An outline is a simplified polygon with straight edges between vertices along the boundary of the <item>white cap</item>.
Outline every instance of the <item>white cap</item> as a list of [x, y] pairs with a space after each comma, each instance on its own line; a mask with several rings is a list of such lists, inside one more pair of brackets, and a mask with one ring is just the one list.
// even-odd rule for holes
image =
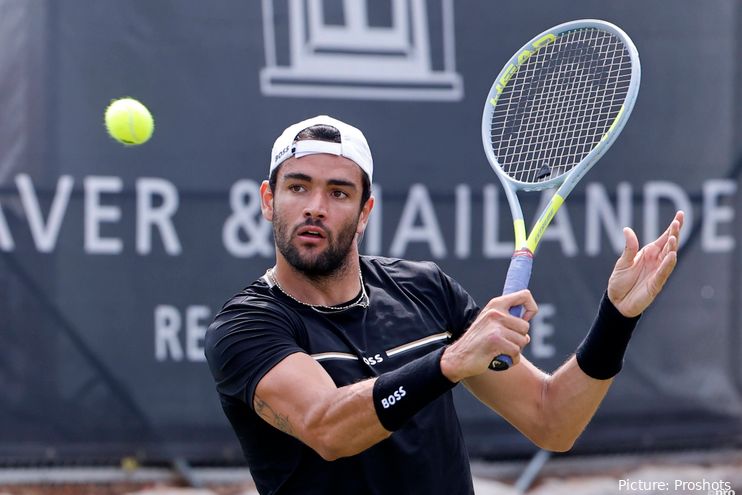
[[[373, 175], [373, 161], [368, 144], [363, 134], [359, 129], [334, 118], [324, 115], [320, 115], [294, 124], [287, 128], [283, 132], [276, 140], [272, 149], [269, 174], [284, 161], [291, 157], [300, 158], [311, 154], [326, 153], [345, 157], [356, 163], [367, 175], [371, 183]], [[339, 131], [341, 143], [337, 143], [317, 140], [307, 140], [295, 141], [297, 135], [302, 131], [315, 125], [327, 125], [335, 128]]]

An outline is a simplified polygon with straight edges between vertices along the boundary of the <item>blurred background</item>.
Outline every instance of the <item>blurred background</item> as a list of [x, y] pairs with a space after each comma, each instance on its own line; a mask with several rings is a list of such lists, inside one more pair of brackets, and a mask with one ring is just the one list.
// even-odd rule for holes
[[[736, 0], [628, 0], [613, 2], [559, 0], [455, 2], [451, 0], [219, 0], [0, 0], [0, 466], [138, 464], [243, 465], [242, 454], [221, 410], [203, 354], [203, 334], [220, 305], [274, 264], [271, 229], [260, 217], [257, 186], [266, 178], [272, 142], [289, 123], [326, 113], [362, 128], [374, 153], [376, 209], [361, 251], [367, 254], [434, 260], [482, 303], [500, 292], [512, 247], [512, 225], [504, 196], [481, 148], [480, 123], [484, 99], [495, 76], [512, 54], [534, 35], [555, 24], [579, 18], [598, 18], [617, 24], [635, 41], [642, 61], [642, 85], [632, 117], [616, 143], [580, 185], [544, 235], [530, 286], [541, 308], [526, 356], [551, 372], [569, 357], [586, 332], [623, 241], [621, 226], [633, 226], [642, 242], [653, 239], [681, 207], [687, 219], [677, 271], [656, 304], [645, 314], [631, 344], [625, 367], [598, 413], [570, 456], [742, 447], [741, 262], [736, 241], [741, 233], [739, 184], [742, 157], [742, 3]], [[455, 396], [472, 459], [487, 462], [529, 458], [537, 449], [459, 387]], [[106, 135], [102, 113], [113, 98], [136, 97], [153, 112], [156, 127], [152, 139], [142, 146], [124, 147]], [[544, 198], [525, 198], [527, 224]]]

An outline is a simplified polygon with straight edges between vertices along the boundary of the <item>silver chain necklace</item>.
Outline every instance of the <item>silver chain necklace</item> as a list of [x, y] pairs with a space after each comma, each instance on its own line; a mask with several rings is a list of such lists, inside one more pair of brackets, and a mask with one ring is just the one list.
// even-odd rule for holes
[[314, 304], [307, 303], [300, 300], [293, 296], [281, 287], [274, 274], [274, 268], [271, 268], [265, 273], [270, 282], [274, 284], [280, 291], [282, 293], [294, 301], [302, 305], [310, 308], [319, 313], [327, 314], [342, 311], [356, 307], [367, 308], [369, 305], [369, 298], [366, 291], [361, 271], [359, 270], [359, 276], [361, 287], [361, 292], [357, 298], [352, 302], [348, 304], [340, 306], [334, 306]]

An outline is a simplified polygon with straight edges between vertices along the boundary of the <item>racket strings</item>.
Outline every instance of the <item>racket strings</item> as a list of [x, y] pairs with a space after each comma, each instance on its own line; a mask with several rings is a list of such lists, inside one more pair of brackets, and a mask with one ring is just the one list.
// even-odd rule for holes
[[527, 183], [536, 183], [555, 178], [568, 172], [584, 158], [601, 140], [615, 120], [626, 97], [631, 80], [631, 63], [629, 55], [621, 40], [612, 34], [593, 28], [568, 31], [534, 54], [519, 67], [502, 92], [493, 111], [491, 133], [493, 151], [504, 171], [516, 180]]
[[[579, 88], [573, 84], [574, 80], [579, 80], [587, 73], [595, 72], [595, 60], [591, 60], [584, 45], [573, 51], [571, 63], [558, 64], [558, 70], [552, 72], [550, 78], [540, 78], [546, 90], [541, 94], [537, 93], [534, 108], [542, 109], [526, 116], [525, 124], [527, 132], [521, 136], [521, 141], [531, 143], [528, 147], [521, 147], [521, 155], [526, 154], [536, 165], [530, 170], [531, 174], [526, 180], [532, 181], [538, 178], [546, 179], [555, 174], [560, 174], [560, 170], [554, 171], [554, 152], [560, 148], [569, 148], [575, 156], [583, 155], [588, 143], [585, 139], [585, 127], [581, 125], [588, 114], [586, 107], [577, 105], [566, 107], [568, 103], [580, 97]], [[539, 128], [553, 129], [562, 129], [566, 127], [579, 131], [569, 135], [562, 133], [561, 139], [549, 146], [550, 140], [554, 137], [553, 133], [544, 132], [536, 133]], [[529, 134], [534, 135], [535, 139], [528, 139]], [[535, 84], [531, 84], [529, 88], [532, 92]], [[557, 97], [548, 99], [549, 94]], [[534, 170], [538, 175], [533, 177]], [[561, 112], [555, 111], [563, 108]]]
[[[537, 119], [532, 120], [530, 130], [534, 133], [541, 122], [545, 122], [546, 129], [557, 130], [568, 128], [577, 131], [570, 134], [562, 134], [561, 139], [556, 142], [557, 147], [548, 146], [549, 140], [553, 135], [543, 131], [535, 141], [530, 153], [533, 157], [535, 148], [541, 151], [534, 158], [544, 161], [539, 169], [549, 169], [549, 163], [554, 159], [554, 151], [568, 149], [572, 151], [567, 157], [580, 157], [589, 152], [593, 144], [589, 138], [589, 130], [594, 130], [596, 125], [600, 126], [600, 121], [593, 118], [588, 121], [590, 114], [594, 117], [601, 114], [591, 111], [601, 95], [599, 91], [593, 91], [589, 94], [584, 94], [584, 88], [574, 84], [575, 81], [584, 81], [586, 76], [593, 76], [593, 88], [602, 88], [601, 81], [595, 81], [595, 75], [601, 76], [598, 65], [600, 56], [606, 56], [598, 51], [598, 57], [593, 57], [589, 46], [582, 44], [571, 52], [572, 59], [560, 65], [560, 69], [553, 74], [552, 81], [557, 81], [556, 85], [550, 84], [537, 103], [545, 108], [545, 115], [537, 114]], [[556, 104], [549, 105], [546, 96], [557, 94]], [[581, 42], [585, 41], [586, 30], [583, 30], [576, 40]], [[577, 104], [569, 106], [570, 102], [580, 103], [580, 97], [586, 105]], [[572, 159], [565, 164], [576, 163]]]

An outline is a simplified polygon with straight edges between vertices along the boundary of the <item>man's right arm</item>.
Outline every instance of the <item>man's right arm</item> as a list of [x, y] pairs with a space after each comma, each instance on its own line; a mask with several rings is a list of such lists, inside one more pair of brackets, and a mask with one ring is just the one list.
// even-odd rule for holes
[[277, 429], [295, 437], [317, 452], [326, 461], [357, 454], [390, 436], [391, 432], [381, 425], [373, 404], [373, 389], [376, 378], [366, 380], [338, 388], [321, 365], [305, 353], [294, 353], [285, 358], [270, 370], [258, 383], [253, 399], [254, 410], [266, 421]]
[[[327, 460], [354, 455], [389, 437], [392, 430], [398, 428], [420, 409], [461, 380], [484, 372], [493, 356], [506, 352], [517, 360], [521, 349], [528, 341], [528, 323], [522, 319], [510, 316], [505, 309], [515, 305], [526, 305], [528, 318], [535, 314], [536, 306], [528, 290], [494, 299], [480, 314], [475, 322], [463, 336], [445, 351], [434, 352], [377, 377], [338, 388], [322, 366], [307, 354], [298, 352], [288, 355], [263, 376], [256, 388], [253, 398], [253, 408], [263, 419], [276, 428], [299, 439]], [[404, 392], [404, 399], [384, 406], [385, 398], [396, 392]]]

